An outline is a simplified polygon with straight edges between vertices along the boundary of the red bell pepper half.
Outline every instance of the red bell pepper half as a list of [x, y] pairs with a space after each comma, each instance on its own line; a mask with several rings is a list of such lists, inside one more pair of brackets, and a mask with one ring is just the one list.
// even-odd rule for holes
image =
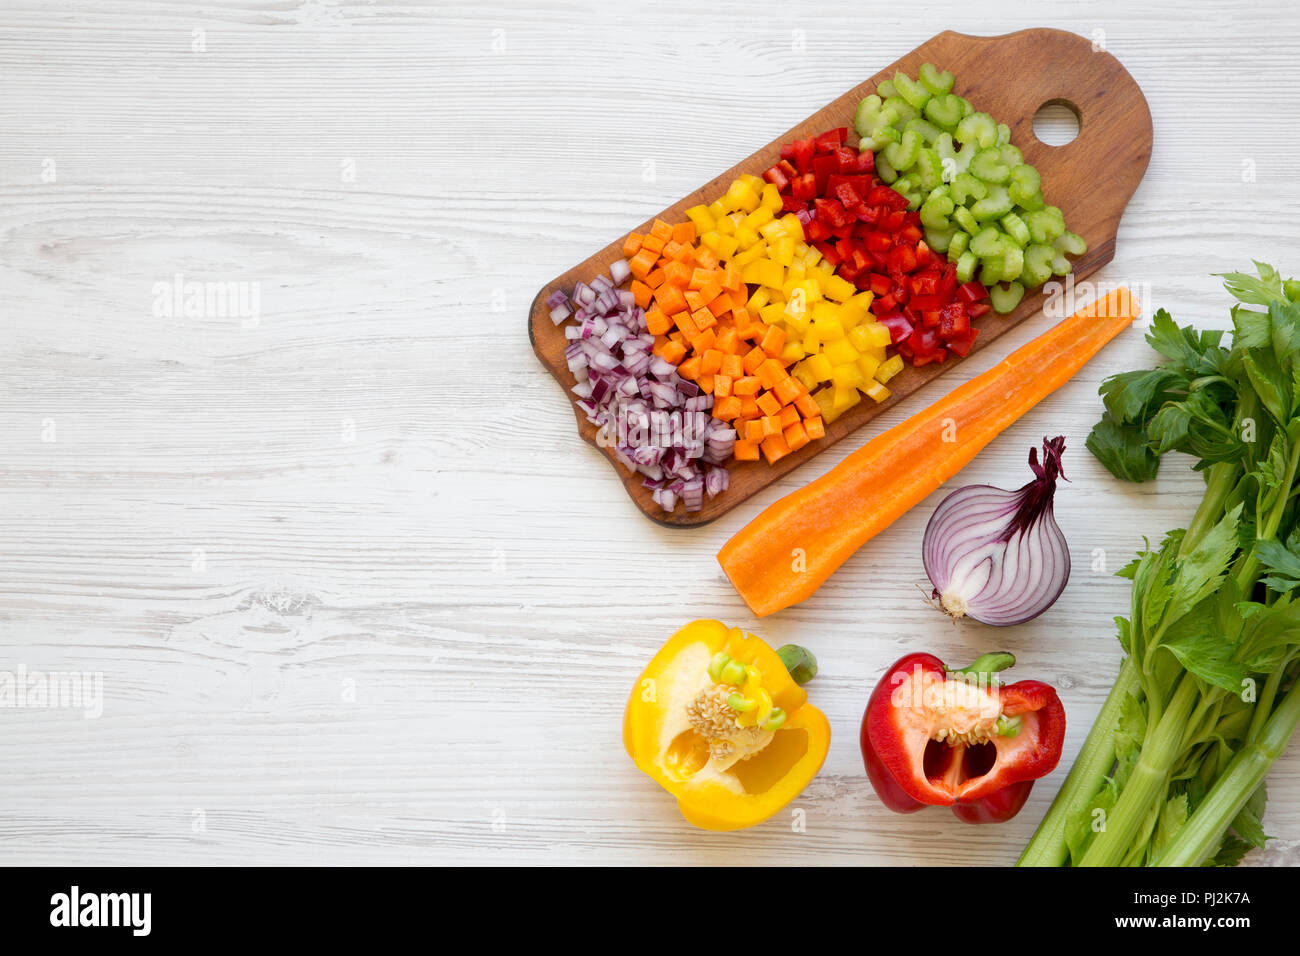
[[1035, 780], [1051, 772], [1060, 760], [1065, 732], [1065, 712], [1055, 690], [1045, 683], [1030, 680], [1002, 685], [995, 673], [1015, 664], [1012, 654], [986, 654], [969, 667], [950, 671], [936, 656], [918, 653], [903, 657], [893, 665], [875, 689], [864, 712], [860, 740], [867, 774], [882, 803], [897, 812], [910, 813], [928, 806], [950, 806], [957, 817], [967, 823], [1004, 822], [1017, 814], [1026, 801]]

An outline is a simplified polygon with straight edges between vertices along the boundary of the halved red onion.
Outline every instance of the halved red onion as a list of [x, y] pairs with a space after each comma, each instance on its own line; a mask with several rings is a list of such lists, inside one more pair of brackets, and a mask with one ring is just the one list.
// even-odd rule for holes
[[1042, 464], [1035, 449], [1030, 449], [1029, 462], [1036, 479], [1017, 490], [1009, 491], [986, 485], [968, 485], [953, 492], [940, 503], [926, 527], [923, 542], [923, 562], [941, 611], [955, 618], [968, 617], [989, 625], [1004, 626], [1022, 623], [1043, 614], [1057, 600], [1068, 582], [1071, 567], [1068, 545], [1054, 517], [1053, 504], [1057, 477], [1064, 477], [1061, 467], [1064, 438], [1044, 439]]
[[614, 459], [645, 478], [643, 483], [663, 510], [671, 512], [681, 500], [689, 512], [701, 510], [705, 496], [712, 497], [726, 489], [730, 480], [723, 465], [733, 454], [736, 432], [710, 415], [714, 400], [695, 384], [680, 377], [675, 366], [653, 354], [655, 338], [646, 327], [644, 315], [630, 291], [617, 288], [630, 278], [630, 265], [623, 259], [610, 266], [610, 276], [595, 276], [590, 283], [577, 283], [570, 295], [554, 291], [545, 301], [557, 326], [570, 317], [575, 324], [565, 327], [566, 361], [578, 384], [572, 390], [584, 415], [613, 445]]

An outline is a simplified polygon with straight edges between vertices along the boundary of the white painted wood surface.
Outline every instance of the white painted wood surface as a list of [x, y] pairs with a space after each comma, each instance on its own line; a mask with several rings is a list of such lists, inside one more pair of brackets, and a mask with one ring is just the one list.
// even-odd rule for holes
[[[1224, 323], [1227, 300], [1211, 275], [1264, 259], [1298, 272], [1300, 9], [1285, 0], [1196, 6], [1174, 3], [906, 4], [906, 16], [865, 16], [844, 3], [560, 3], [1, 0], [0, 30], [0, 649], [4, 669], [101, 672], [103, 715], [28, 707], [0, 712], [0, 861], [8, 863], [1012, 863], [1066, 771], [1042, 781], [1022, 816], [1002, 827], [967, 828], [942, 811], [897, 817], [876, 802], [859, 763], [857, 722], [873, 681], [900, 652], [927, 648], [956, 661], [1002, 645], [1019, 655], [1017, 673], [1056, 682], [1069, 709], [1068, 764], [1119, 666], [1111, 616], [1126, 611], [1127, 583], [1090, 567], [1099, 548], [1112, 572], [1146, 536], [1184, 524], [1198, 500], [1200, 479], [1175, 460], [1152, 486], [1120, 487], [1082, 450], [1103, 376], [1150, 360], [1139, 334], [1127, 335], [970, 465], [962, 480], [1019, 484], [1028, 446], [1059, 432], [1070, 441], [1058, 515], [1073, 549], [1076, 576], [1058, 605], [1039, 622], [1006, 632], [951, 626], [921, 603], [919, 541], [931, 501], [874, 541], [807, 604], [757, 623], [721, 575], [713, 553], [761, 507], [832, 466], [857, 443], [846, 442], [709, 528], [673, 533], [639, 516], [597, 453], [578, 441], [564, 395], [533, 360], [524, 331], [527, 305], [542, 283], [944, 27], [985, 35], [1050, 24], [1102, 39], [1144, 86], [1156, 123], [1156, 155], [1123, 223], [1116, 260], [1098, 278], [1137, 281], [1184, 322]], [[624, 698], [643, 663], [681, 622], [712, 616], [815, 649], [823, 668], [811, 691], [836, 731], [826, 768], [795, 806], [806, 810], [807, 832], [792, 832], [788, 814], [740, 835], [697, 833], [623, 754], [619, 733]], [[260, 296], [260, 318], [155, 315], [155, 285], [185, 281], [250, 283]], [[1282, 839], [1267, 861], [1289, 862], [1300, 843], [1300, 751], [1275, 768], [1266, 827]], [[950, 388], [1047, 327], [1042, 316], [940, 381]]]

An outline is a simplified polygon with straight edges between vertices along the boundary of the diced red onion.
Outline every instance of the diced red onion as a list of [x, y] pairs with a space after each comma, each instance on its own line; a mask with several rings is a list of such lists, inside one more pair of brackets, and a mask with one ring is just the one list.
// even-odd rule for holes
[[558, 326], [568, 317], [575, 323], [565, 328], [566, 361], [578, 382], [573, 389], [580, 411], [614, 443], [614, 459], [645, 477], [643, 483], [658, 505], [670, 513], [680, 500], [689, 513], [702, 509], [706, 494], [710, 499], [728, 488], [729, 477], [723, 464], [732, 456], [736, 432], [710, 415], [714, 400], [697, 385], [682, 378], [674, 365], [654, 354], [655, 337], [646, 329], [644, 313], [630, 291], [617, 288], [630, 277], [630, 268], [624, 259], [611, 264], [610, 277], [597, 276], [588, 284], [578, 282], [569, 296], [553, 292], [546, 301]]
[[942, 501], [927, 524], [923, 541], [923, 563], [941, 610], [955, 618], [968, 617], [986, 624], [1001, 626], [1023, 623], [1043, 613], [1059, 598], [1070, 577], [1070, 557], [1067, 543], [1054, 518], [1053, 504], [1057, 477], [1063, 477], [1060, 458], [1065, 446], [1063, 436], [1044, 441], [1041, 465], [1035, 448], [1030, 451], [1029, 461], [1036, 478], [1018, 490], [1008, 491], [986, 485], [970, 485], [954, 491]]

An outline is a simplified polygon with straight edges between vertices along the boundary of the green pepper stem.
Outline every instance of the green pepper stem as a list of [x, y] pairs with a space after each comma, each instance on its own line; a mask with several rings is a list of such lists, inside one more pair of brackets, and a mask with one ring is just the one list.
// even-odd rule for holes
[[960, 673], [976, 675], [996, 673], [1014, 666], [1015, 662], [1015, 656], [1008, 652], [991, 652], [983, 655], [967, 667], [958, 669], [948, 668], [948, 673]]

